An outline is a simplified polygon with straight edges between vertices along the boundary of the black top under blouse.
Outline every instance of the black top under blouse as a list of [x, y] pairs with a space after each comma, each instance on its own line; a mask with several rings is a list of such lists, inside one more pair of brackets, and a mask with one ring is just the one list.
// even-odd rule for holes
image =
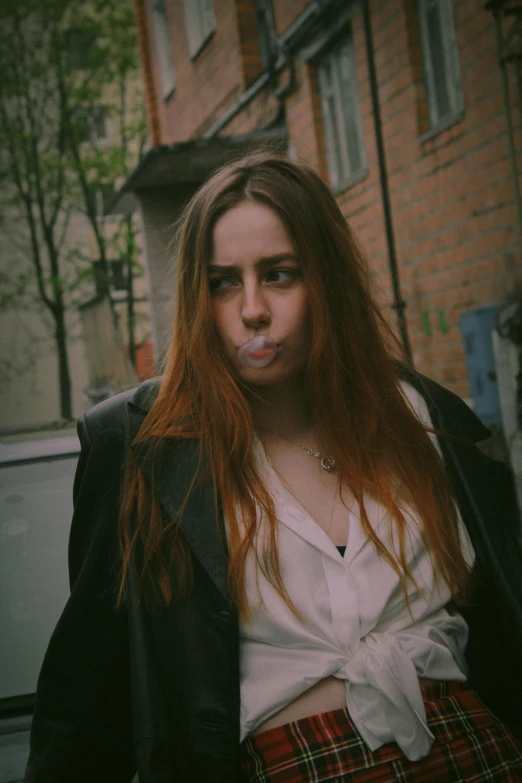
[[336, 547], [340, 553], [342, 557], [344, 557], [345, 549], [346, 551], [346, 546], [338, 546]]

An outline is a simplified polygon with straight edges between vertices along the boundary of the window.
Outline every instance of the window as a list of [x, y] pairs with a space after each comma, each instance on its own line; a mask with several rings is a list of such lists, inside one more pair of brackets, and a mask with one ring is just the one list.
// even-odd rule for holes
[[126, 292], [128, 287], [128, 272], [127, 265], [122, 259], [110, 261], [111, 279], [111, 286], [113, 291]]
[[128, 287], [128, 272], [126, 263], [120, 259], [115, 260], [109, 260], [107, 263], [108, 280], [102, 261], [92, 261], [93, 275], [96, 293], [99, 296], [103, 295], [109, 290], [112, 298], [126, 298]]
[[79, 27], [72, 27], [65, 31], [65, 43], [68, 68], [72, 70], [83, 70], [88, 68], [96, 51], [97, 39], [96, 30], [87, 24], [85, 26]]
[[92, 143], [97, 143], [107, 141], [108, 137], [108, 120], [107, 115], [103, 109], [99, 108], [96, 108], [91, 111], [89, 118], [90, 136]]
[[87, 142], [89, 141], [93, 144], [102, 144], [108, 141], [108, 118], [106, 112], [100, 107], [80, 110], [77, 115], [76, 131], [80, 142]]
[[174, 89], [176, 84], [176, 75], [172, 55], [171, 43], [168, 28], [168, 22], [164, 0], [150, 0], [156, 47], [156, 54], [160, 80], [160, 87], [163, 99], [167, 99]]
[[463, 109], [463, 101], [460, 80], [458, 56], [452, 14], [452, 0], [418, 0], [418, 8], [425, 81], [430, 127], [434, 128], [449, 118], [452, 118]]
[[317, 66], [322, 113], [323, 118], [330, 185], [337, 190], [346, 186], [363, 171], [365, 165], [362, 132], [362, 125], [358, 95], [353, 43], [351, 38], [345, 39], [326, 55], [319, 60]]
[[255, 0], [257, 22], [261, 64], [264, 70], [268, 68], [272, 61], [276, 50], [275, 29], [273, 15], [272, 0]]
[[113, 198], [115, 194], [115, 188], [114, 183], [102, 183], [98, 182], [90, 187], [87, 198], [89, 199], [89, 207], [93, 209], [98, 219], [104, 218], [106, 209]]
[[199, 51], [214, 31], [216, 26], [216, 22], [212, 0], [184, 0], [184, 6], [190, 56], [194, 57]]

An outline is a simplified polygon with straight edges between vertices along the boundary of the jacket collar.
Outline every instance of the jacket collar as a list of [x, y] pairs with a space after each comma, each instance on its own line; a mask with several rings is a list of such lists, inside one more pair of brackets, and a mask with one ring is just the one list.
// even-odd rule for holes
[[[213, 483], [204, 460], [200, 463], [200, 448], [197, 439], [164, 439], [156, 450], [148, 440], [131, 446], [137, 461], [149, 485], [154, 486], [154, 493], [166, 515], [172, 520], [176, 519], [182, 533], [195, 555], [225, 598], [230, 601], [227, 585], [227, 558], [225, 526], [221, 509], [216, 506], [216, 495]], [[161, 379], [154, 378], [140, 385], [127, 401], [132, 441], [157, 396]], [[188, 501], [183, 508], [183, 503], [188, 496]], [[218, 545], [221, 540], [224, 546]]]
[[418, 373], [404, 365], [398, 364], [399, 377], [414, 386], [427, 403], [431, 419], [435, 428], [443, 432], [475, 443], [488, 438], [492, 433], [460, 397], [434, 381]]
[[154, 377], [143, 382], [133, 391], [131, 393], [127, 401], [127, 403], [133, 407], [138, 409], [145, 413], [149, 411], [155, 401], [158, 394], [161, 381], [161, 377]]
[[[155, 460], [148, 441], [133, 446], [137, 461], [164, 511], [170, 519], [175, 519], [187, 495], [188, 500], [179, 519], [179, 527], [198, 560], [207, 571], [221, 593], [230, 601], [227, 586], [227, 561], [226, 534], [222, 511], [216, 504], [215, 490], [204, 461], [199, 463], [199, 442], [194, 439], [166, 439], [159, 449]], [[401, 376], [414, 385], [427, 402], [435, 428], [476, 442], [488, 437], [489, 431], [461, 399], [436, 383], [402, 366]], [[143, 383], [128, 397], [131, 443], [158, 395], [161, 378], [153, 378]]]

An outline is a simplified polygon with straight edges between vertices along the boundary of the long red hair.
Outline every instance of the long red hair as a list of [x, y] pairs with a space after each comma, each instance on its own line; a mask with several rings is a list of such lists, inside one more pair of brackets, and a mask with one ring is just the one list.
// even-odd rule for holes
[[[277, 548], [277, 526], [272, 499], [257, 473], [252, 450], [254, 431], [248, 392], [232, 371], [213, 327], [207, 269], [212, 250], [213, 226], [223, 213], [246, 198], [271, 206], [284, 223], [294, 243], [309, 294], [313, 342], [306, 371], [317, 425], [337, 462], [339, 481], [349, 486], [361, 508], [361, 522], [377, 552], [391, 564], [400, 578], [408, 607], [408, 579], [420, 590], [407, 564], [405, 549], [407, 525], [401, 505], [406, 497], [422, 522], [421, 530], [437, 575], [445, 581], [455, 599], [464, 605], [471, 575], [461, 552], [457, 514], [444, 467], [423, 426], [402, 396], [398, 383], [399, 343], [375, 302], [363, 253], [329, 189], [311, 168], [270, 152], [258, 152], [218, 170], [194, 195], [177, 226], [177, 256], [176, 310], [173, 336], [158, 396], [136, 438], [160, 444], [166, 438], [198, 438], [201, 462], [207, 465], [216, 490], [216, 513], [220, 504], [228, 524], [228, 582], [231, 596], [242, 618], [250, 617], [245, 588], [245, 564], [248, 551], [254, 551], [257, 564], [292, 609], [296, 611], [281, 579]], [[140, 586], [152, 586], [166, 604], [190, 590], [192, 574], [191, 554], [174, 520], [166, 519], [133, 458], [128, 458], [120, 520], [121, 562], [120, 601], [125, 595], [130, 563], [139, 552]], [[389, 550], [377, 536], [363, 506], [365, 492], [386, 506], [399, 543], [398, 552]], [[270, 535], [261, 557], [257, 556], [258, 506], [264, 511]], [[172, 584], [170, 573], [176, 573], [176, 584]]]

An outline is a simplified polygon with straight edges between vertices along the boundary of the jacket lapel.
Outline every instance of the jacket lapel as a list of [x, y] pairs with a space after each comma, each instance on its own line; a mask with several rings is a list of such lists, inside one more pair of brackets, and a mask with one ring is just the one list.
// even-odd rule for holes
[[[193, 552], [212, 579], [216, 586], [226, 599], [230, 600], [227, 585], [227, 553], [225, 528], [222, 513], [219, 507], [216, 519], [216, 501], [214, 485], [205, 463], [199, 464], [199, 442], [194, 439], [164, 439], [157, 449], [148, 441], [134, 444], [132, 448], [137, 461], [164, 512], [171, 520], [175, 520]], [[128, 402], [131, 427], [132, 441], [152, 404], [157, 394], [158, 383], [155, 389], [140, 387]]]

